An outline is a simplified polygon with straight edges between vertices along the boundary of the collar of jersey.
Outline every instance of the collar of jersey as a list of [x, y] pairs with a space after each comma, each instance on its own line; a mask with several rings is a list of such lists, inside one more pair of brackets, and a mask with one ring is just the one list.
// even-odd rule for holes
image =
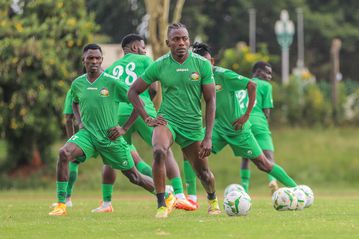
[[85, 74], [85, 77], [87, 81], [90, 85], [92, 85], [104, 74], [104, 70], [95, 80], [95, 81], [91, 83], [88, 79], [87, 74]]
[[180, 65], [184, 65], [187, 61], [188, 59], [192, 57], [192, 51], [188, 50], [188, 54], [189, 52], [188, 56], [183, 63], [180, 63], [174, 59], [171, 52], [170, 53], [170, 57], [172, 61]]

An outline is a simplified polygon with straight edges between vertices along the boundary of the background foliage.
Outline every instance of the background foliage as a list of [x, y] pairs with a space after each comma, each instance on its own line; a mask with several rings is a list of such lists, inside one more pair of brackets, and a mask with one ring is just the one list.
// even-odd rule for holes
[[1, 63], [0, 74], [0, 87], [1, 91], [0, 106], [0, 123], [3, 127], [2, 132], [7, 142], [7, 162], [5, 166], [8, 170], [13, 168], [31, 164], [38, 166], [50, 160], [50, 145], [59, 138], [61, 131], [59, 127], [62, 123], [62, 108], [65, 94], [72, 80], [81, 69], [81, 50], [84, 44], [91, 41], [91, 36], [97, 28], [93, 15], [87, 15], [84, 0], [56, 1], [47, 0], [29, 1], [18, 1], [18, 4], [12, 7], [10, 1], [0, 0], [0, 59]]

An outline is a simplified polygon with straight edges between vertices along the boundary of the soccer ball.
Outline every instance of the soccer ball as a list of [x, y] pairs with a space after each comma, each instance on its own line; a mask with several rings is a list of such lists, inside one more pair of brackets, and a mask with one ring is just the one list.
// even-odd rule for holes
[[230, 192], [235, 191], [241, 192], [245, 192], [244, 188], [239, 184], [231, 184], [229, 185], [225, 188], [224, 195], [225, 198]]
[[306, 196], [306, 200], [305, 207], [306, 208], [310, 207], [313, 203], [314, 201], [314, 194], [310, 187], [309, 187], [305, 185], [299, 185], [298, 188], [299, 188], [304, 192]]
[[296, 210], [303, 210], [306, 204], [307, 199], [306, 195], [302, 189], [298, 187], [293, 187], [295, 188], [291, 188], [293, 192], [297, 199], [297, 205]]
[[249, 195], [246, 192], [242, 191], [233, 191], [229, 193], [225, 196], [224, 203], [224, 207], [225, 211], [228, 216], [244, 216], [248, 214], [250, 210], [251, 206], [251, 199]]
[[295, 210], [297, 206], [297, 199], [291, 189], [284, 187], [285, 188], [280, 188], [276, 191], [274, 193], [272, 197], [272, 202], [275, 209], [279, 211], [291, 210]]

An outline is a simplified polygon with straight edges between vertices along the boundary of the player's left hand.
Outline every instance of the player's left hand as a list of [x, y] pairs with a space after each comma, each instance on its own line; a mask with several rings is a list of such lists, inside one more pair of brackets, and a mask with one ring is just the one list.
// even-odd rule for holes
[[125, 134], [126, 132], [127, 131], [123, 129], [123, 128], [119, 126], [116, 126], [111, 128], [107, 131], [108, 135], [108, 138], [112, 141], [116, 140], [119, 137]]
[[249, 117], [249, 115], [247, 114], [242, 115], [239, 119], [238, 119], [231, 124], [234, 126], [235, 130], [238, 130], [243, 128], [244, 124], [248, 121]]
[[202, 159], [209, 156], [211, 152], [212, 148], [212, 139], [207, 137], [205, 137], [203, 141], [201, 143], [200, 147], [199, 158]]

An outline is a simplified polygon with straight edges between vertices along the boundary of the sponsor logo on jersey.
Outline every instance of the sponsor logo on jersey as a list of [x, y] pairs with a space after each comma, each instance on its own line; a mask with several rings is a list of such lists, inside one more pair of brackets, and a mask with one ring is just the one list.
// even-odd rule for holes
[[187, 68], [179, 68], [175, 70], [177, 71], [175, 72], [186, 72], [190, 70]]
[[216, 91], [221, 91], [223, 88], [221, 84], [217, 84], [215, 85]]
[[88, 87], [87, 90], [98, 90], [98, 88], [94, 87]]
[[200, 78], [200, 76], [198, 72], [192, 72], [191, 76], [190, 76], [192, 81], [198, 81]]
[[109, 92], [107, 88], [106, 89], [105, 87], [100, 90], [100, 95], [103, 97], [108, 97], [109, 96]]

